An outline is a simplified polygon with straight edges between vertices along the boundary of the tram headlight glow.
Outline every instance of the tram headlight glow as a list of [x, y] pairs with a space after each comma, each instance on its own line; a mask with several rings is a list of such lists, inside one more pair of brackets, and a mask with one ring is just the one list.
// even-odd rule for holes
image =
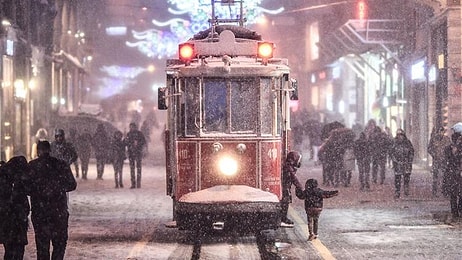
[[232, 176], [236, 174], [238, 169], [238, 165], [237, 161], [233, 158], [225, 156], [225, 157], [220, 158], [218, 162], [218, 166], [221, 173], [227, 176]]

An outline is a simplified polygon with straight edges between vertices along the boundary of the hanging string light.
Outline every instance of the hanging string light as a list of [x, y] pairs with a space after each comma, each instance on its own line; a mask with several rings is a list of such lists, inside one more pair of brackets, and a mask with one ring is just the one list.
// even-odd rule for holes
[[[127, 46], [135, 48], [146, 56], [160, 59], [176, 55], [178, 48], [178, 44], [185, 41], [195, 34], [209, 28], [209, 20], [212, 14], [212, 8], [210, 0], [198, 0], [194, 1], [174, 0], [168, 0], [168, 3], [174, 6], [173, 8], [168, 8], [168, 12], [176, 16], [190, 16], [186, 19], [176, 17], [164, 22], [153, 19], [152, 23], [156, 28], [143, 31], [132, 31], [133, 40], [125, 42]], [[255, 24], [265, 14], [277, 14], [283, 11], [283, 7], [273, 10], [266, 9], [260, 6], [263, 0], [248, 0], [243, 2], [244, 17], [246, 18], [247, 24]], [[215, 6], [215, 16], [226, 18], [238, 18], [240, 14], [240, 4], [222, 4]]]

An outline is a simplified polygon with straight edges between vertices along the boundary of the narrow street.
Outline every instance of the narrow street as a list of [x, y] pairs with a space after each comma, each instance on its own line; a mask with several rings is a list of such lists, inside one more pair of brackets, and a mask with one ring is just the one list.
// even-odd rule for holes
[[[449, 202], [442, 197], [432, 198], [430, 188], [430, 175], [426, 170], [415, 168], [411, 181], [411, 195], [398, 200], [393, 199], [393, 191], [391, 170], [387, 168], [387, 177], [384, 185], [373, 184], [370, 192], [359, 192], [357, 174], [353, 178], [352, 187], [339, 187], [340, 196], [325, 200], [325, 206], [320, 218], [319, 239], [308, 243], [306, 220], [302, 201], [294, 198], [289, 214], [296, 224], [294, 228], [284, 228], [274, 231], [264, 231], [261, 237], [247, 236], [243, 237], [232, 234], [217, 234], [203, 237], [198, 248], [191, 233], [167, 227], [172, 218], [172, 210], [171, 199], [165, 195], [164, 166], [144, 161], [142, 189], [129, 189], [129, 170], [126, 164], [124, 170], [125, 189], [114, 189], [112, 165], [105, 168], [104, 181], [96, 180], [96, 164], [90, 164], [90, 175], [87, 181], [78, 179], [78, 189], [69, 195], [71, 218], [70, 216], [69, 238], [66, 259], [244, 259], [423, 259], [460, 259], [460, 222], [448, 222]], [[306, 159], [298, 172], [298, 176], [302, 182], [309, 178], [321, 179], [321, 167]], [[36, 259], [35, 246], [32, 228], [29, 232], [29, 244], [26, 248], [26, 259]], [[1, 247], [0, 254], [4, 254]]]

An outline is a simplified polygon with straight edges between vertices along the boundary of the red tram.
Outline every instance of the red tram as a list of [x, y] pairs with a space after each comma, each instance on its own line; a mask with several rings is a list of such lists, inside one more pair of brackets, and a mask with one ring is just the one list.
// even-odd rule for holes
[[287, 133], [290, 129], [289, 102], [296, 97], [296, 82], [290, 78], [288, 60], [273, 57], [274, 44], [262, 41], [260, 35], [239, 25], [220, 24], [220, 19], [213, 19], [211, 29], [197, 34], [191, 39], [179, 45], [179, 59], [167, 60], [166, 73], [166, 87], [159, 89], [159, 109], [167, 109], [168, 119], [166, 131], [166, 166], [167, 194], [173, 198], [174, 219], [178, 228], [187, 230], [212, 229], [257, 231], [264, 229], [275, 229], [280, 226], [281, 168], [288, 149]]

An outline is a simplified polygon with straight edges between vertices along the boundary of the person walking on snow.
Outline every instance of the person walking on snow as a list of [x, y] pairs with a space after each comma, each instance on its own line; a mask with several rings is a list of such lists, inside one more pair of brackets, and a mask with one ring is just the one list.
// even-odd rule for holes
[[318, 235], [318, 230], [319, 218], [323, 208], [323, 198], [330, 198], [338, 195], [338, 190], [334, 190], [330, 191], [324, 190], [318, 187], [318, 183], [316, 179], [308, 179], [305, 184], [305, 188], [303, 191], [300, 187], [296, 187], [296, 196], [300, 199], [304, 200], [305, 210], [307, 216], [307, 220], [309, 235], [308, 240], [310, 241], [316, 239]]
[[461, 216], [462, 212], [462, 203], [461, 184], [462, 178], [461, 174], [462, 160], [462, 133], [454, 132], [451, 137], [452, 143], [444, 149], [444, 154], [445, 160], [444, 164], [443, 193], [450, 198], [450, 206], [451, 210], [452, 218], [456, 220]]
[[433, 178], [432, 187], [432, 192], [433, 196], [438, 196], [438, 190], [442, 188], [441, 184], [442, 182], [445, 158], [444, 151], [451, 143], [451, 141], [449, 137], [445, 135], [445, 130], [443, 126], [438, 128], [434, 127], [431, 136], [428, 147], [427, 146], [427, 151], [432, 157], [432, 165], [431, 170]]
[[390, 156], [392, 160], [393, 164], [393, 168], [395, 173], [395, 198], [400, 198], [401, 180], [404, 179], [403, 190], [404, 188], [404, 195], [407, 196], [409, 195], [409, 188], [410, 178], [412, 170], [412, 166], [414, 155], [414, 149], [412, 144], [410, 140], [406, 137], [405, 133], [402, 129], [398, 129], [391, 148], [390, 152]]
[[25, 156], [15, 156], [6, 163], [3, 163], [0, 168], [0, 244], [3, 244], [4, 250], [4, 260], [22, 260], [24, 257], [25, 247], [28, 243], [27, 233], [29, 225], [28, 220], [30, 209], [29, 201], [27, 197], [27, 180], [29, 173], [29, 167]]
[[56, 140], [51, 143], [51, 150], [50, 155], [54, 157], [64, 161], [66, 164], [70, 166], [72, 164], [77, 160], [78, 156], [75, 148], [73, 144], [67, 141], [66, 142], [65, 133], [63, 129], [56, 129], [55, 132], [55, 139]]
[[110, 139], [102, 123], [100, 123], [97, 127], [95, 133], [92, 138], [92, 146], [95, 153], [96, 160], [97, 176], [97, 180], [102, 180], [103, 178], [104, 170], [106, 162], [108, 159], [107, 153], [108, 154]]
[[78, 146], [77, 140], [78, 134], [76, 129], [74, 128], [70, 128], [69, 132], [69, 136], [68, 141], [73, 144], [76, 150], [77, 156], [78, 157], [73, 163], [75, 171], [75, 175], [77, 179], [79, 176], [79, 159], [80, 159], [78, 155], [79, 154], [78, 150], [79, 144]]
[[384, 131], [377, 125], [374, 130], [371, 134], [369, 138], [369, 145], [371, 146], [371, 150], [372, 169], [371, 167], [372, 175], [372, 182], [376, 184], [379, 180], [379, 183], [384, 185], [386, 168], [387, 159], [387, 155], [389, 151], [392, 141]]
[[114, 132], [110, 147], [111, 151], [110, 153], [112, 157], [112, 162], [114, 170], [115, 184], [115, 188], [123, 188], [122, 174], [124, 161], [126, 158], [125, 145], [123, 141], [123, 133], [118, 130]]
[[[75, 190], [77, 185], [73, 175], [69, 164], [50, 155], [50, 143], [47, 141], [41, 141], [37, 144], [38, 158], [29, 162], [30, 172], [29, 180], [27, 185], [30, 198], [32, 212], [31, 217], [32, 223], [34, 228], [37, 253], [37, 260], [43, 260], [53, 259], [60, 260], [64, 258], [68, 237], [68, 222], [69, 218], [67, 192]], [[53, 247], [50, 259], [50, 241]]]
[[[132, 122], [129, 126], [129, 131], [126, 136], [124, 140], [125, 146], [126, 144], [128, 154], [130, 169], [131, 185], [130, 189], [137, 188], [141, 188], [142, 159], [144, 146], [146, 145], [146, 140], [142, 132], [138, 128], [136, 124]], [[135, 168], [136, 170], [136, 176], [135, 173]]]
[[357, 160], [357, 164], [358, 168], [360, 185], [360, 191], [366, 191], [370, 190], [370, 182], [369, 184], [370, 175], [371, 155], [369, 143], [366, 136], [365, 132], [361, 132], [358, 139], [354, 142], [354, 154]]
[[92, 137], [88, 129], [84, 129], [82, 134], [79, 135], [77, 139], [77, 144], [76, 142], [78, 156], [80, 160], [81, 164], [81, 167], [82, 179], [85, 180], [87, 179], [90, 157], [91, 157], [91, 153]]

